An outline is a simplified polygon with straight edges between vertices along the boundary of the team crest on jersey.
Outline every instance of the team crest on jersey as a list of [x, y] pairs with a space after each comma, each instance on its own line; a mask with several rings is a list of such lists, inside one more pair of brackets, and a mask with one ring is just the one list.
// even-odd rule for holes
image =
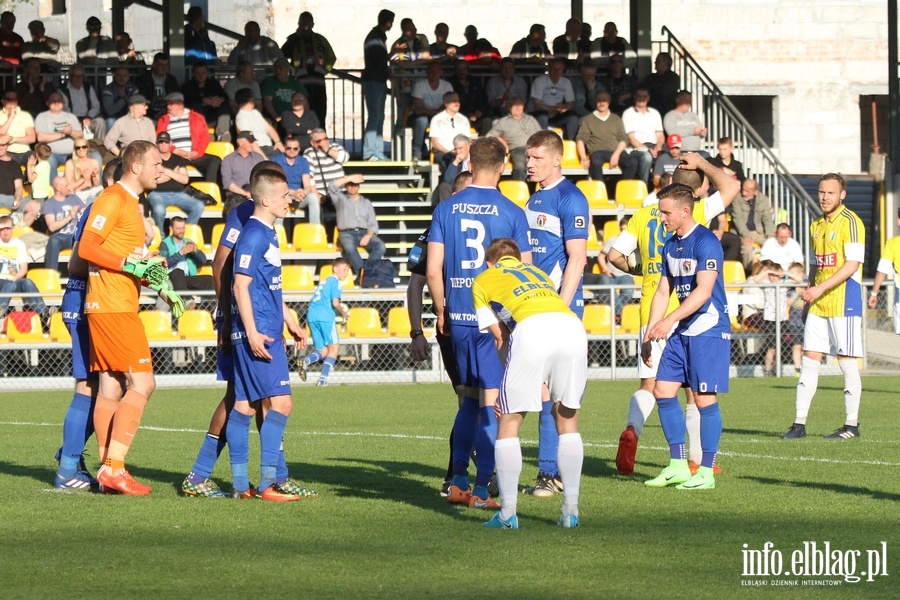
[[234, 244], [237, 240], [240, 232], [237, 229], [231, 228], [226, 236], [226, 240], [230, 243]]
[[574, 219], [574, 228], [578, 229], [582, 229], [586, 228], [586, 221], [585, 217], [581, 215], [577, 215]]
[[684, 259], [686, 260], [682, 260], [682, 273], [685, 275], [689, 275], [693, 274], [695, 266], [693, 261], [689, 259]]
[[543, 214], [539, 214], [536, 218], [535, 222], [536, 222], [537, 226], [542, 227], [546, 224], [547, 220], [547, 216]]
[[715, 259], [708, 259], [706, 262], [706, 270], [714, 271], [718, 271], [717, 262]]
[[249, 267], [251, 260], [251, 256], [249, 255], [241, 255], [239, 262], [240, 267], [245, 269]]
[[93, 221], [91, 225], [94, 229], [102, 230], [107, 220], [105, 216], [101, 215], [97, 215]]

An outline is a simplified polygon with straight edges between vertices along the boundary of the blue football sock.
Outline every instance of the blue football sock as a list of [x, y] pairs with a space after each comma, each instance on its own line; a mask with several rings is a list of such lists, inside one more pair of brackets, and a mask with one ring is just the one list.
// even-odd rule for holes
[[307, 366], [317, 362], [322, 359], [322, 354], [318, 350], [314, 350], [313, 352], [306, 356], [303, 363]]
[[493, 406], [485, 406], [480, 409], [480, 421], [476, 441], [476, 454], [477, 464], [476, 487], [482, 487], [486, 488], [495, 469], [495, 461], [494, 446], [496, 441], [498, 428], [497, 420]]
[[193, 475], [200, 480], [195, 481], [191, 482], [197, 484], [210, 477], [222, 447], [224, 443], [220, 441], [219, 437], [207, 432], [195, 462], [191, 470]]
[[542, 406], [539, 418], [539, 437], [538, 460], [539, 472], [554, 476], [558, 475], [559, 471], [557, 463], [557, 458], [559, 442], [559, 436], [556, 428], [556, 424], [552, 412], [553, 402], [542, 402]]
[[260, 491], [264, 490], [277, 480], [277, 466], [279, 459], [281, 443], [289, 416], [274, 410], [269, 410], [264, 420], [260, 433], [261, 457], [261, 478], [259, 487]]
[[241, 492], [248, 490], [250, 485], [247, 473], [247, 466], [249, 454], [249, 427], [254, 416], [240, 413], [233, 408], [229, 415], [226, 430], [226, 435], [228, 442], [234, 490]]
[[657, 399], [657, 403], [660, 421], [663, 431], [670, 448], [670, 455], [672, 459], [686, 459], [685, 443], [686, 439], [686, 433], [685, 416], [677, 397], [661, 398]]
[[319, 379], [319, 383], [323, 384], [327, 382], [327, 379], [330, 374], [331, 370], [337, 360], [333, 357], [329, 357], [324, 360]]
[[[478, 428], [479, 402], [477, 398], [464, 397], [456, 417], [453, 428], [453, 468], [454, 484], [464, 488], [468, 487], [467, 471]], [[461, 476], [463, 485], [456, 483]]]
[[63, 444], [60, 456], [59, 473], [64, 476], [71, 477], [75, 475], [81, 455], [84, 449], [87, 439], [88, 422], [92, 422], [91, 413], [91, 398], [85, 394], [75, 393], [65, 417], [63, 427]]
[[701, 466], [712, 468], [714, 466], [716, 455], [719, 449], [719, 444], [723, 428], [723, 424], [721, 414], [718, 403], [716, 402], [705, 407], [699, 408], [700, 416], [700, 429], [701, 445], [703, 453], [702, 456]]
[[289, 473], [284, 452], [283, 439], [279, 448], [278, 462], [276, 466], [276, 481], [280, 484], [284, 483], [289, 477]]

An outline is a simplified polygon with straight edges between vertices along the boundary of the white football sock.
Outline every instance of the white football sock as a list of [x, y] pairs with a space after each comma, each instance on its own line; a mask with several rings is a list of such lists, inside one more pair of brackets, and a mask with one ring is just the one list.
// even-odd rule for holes
[[635, 435], [639, 438], [641, 434], [643, 426], [655, 407], [656, 401], [652, 393], [645, 390], [637, 390], [630, 399], [629, 412], [627, 425], [634, 427]]
[[816, 392], [818, 382], [820, 361], [815, 360], [804, 356], [801, 361], [801, 372], [799, 381], [797, 385], [796, 400], [796, 410], [795, 423], [800, 424], [805, 424], [807, 419], [812, 400]]
[[518, 484], [522, 468], [522, 454], [519, 438], [504, 438], [496, 441], [494, 449], [497, 481], [501, 502], [501, 518], [505, 520], [516, 514], [517, 504]]
[[702, 459], [702, 452], [700, 428], [700, 415], [699, 410], [696, 404], [689, 403], [686, 405], [685, 420], [689, 445], [689, 459], [699, 465]]
[[860, 403], [861, 389], [861, 381], [856, 358], [838, 359], [838, 364], [844, 375], [844, 394], [846, 418], [845, 424], [850, 425], [858, 426], [858, 415]]
[[562, 513], [564, 517], [570, 515], [578, 516], [578, 503], [580, 488], [580, 482], [584, 457], [584, 447], [580, 433], [571, 433], [559, 435], [558, 458], [558, 465], [563, 486], [563, 506]]

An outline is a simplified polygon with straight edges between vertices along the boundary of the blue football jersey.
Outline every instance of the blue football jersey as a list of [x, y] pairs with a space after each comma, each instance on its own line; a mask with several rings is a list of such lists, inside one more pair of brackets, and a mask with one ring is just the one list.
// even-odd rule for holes
[[444, 266], [445, 298], [451, 324], [478, 327], [471, 288], [473, 279], [485, 269], [485, 250], [495, 238], [511, 238], [517, 243], [522, 251], [528, 251], [531, 247], [525, 213], [496, 189], [472, 185], [439, 204], [434, 211], [428, 241], [444, 244]]
[[[530, 231], [531, 248], [533, 253], [533, 264], [545, 272], [556, 285], [557, 291], [561, 289], [563, 275], [568, 261], [566, 242], [572, 239], [587, 239], [591, 221], [588, 203], [583, 193], [567, 179], [563, 178], [554, 184], [536, 191], [528, 201], [525, 211]], [[570, 307], [583, 307], [583, 289], [580, 282]]]
[[248, 199], [235, 207], [229, 214], [219, 243], [230, 249], [234, 248], [243, 229], [254, 212], [255, 208], [253, 201]]
[[718, 273], [711, 297], [693, 314], [679, 322], [675, 333], [687, 336], [721, 336], [729, 340], [731, 331], [722, 271], [724, 257], [721, 244], [716, 236], [704, 226], [698, 224], [684, 238], [674, 234], [663, 246], [662, 276], [668, 278], [680, 303], [697, 287], [697, 273], [701, 271], [714, 271]]
[[[276, 233], [272, 227], [255, 218], [251, 218], [244, 227], [235, 249], [234, 271], [235, 275], [242, 274], [253, 278], [249, 290], [253, 308], [253, 314], [257, 331], [276, 340], [282, 339], [284, 322], [282, 286], [281, 257]], [[232, 341], [245, 343], [246, 331], [237, 307], [237, 303], [232, 293]]]
[[[74, 276], [70, 274], [59, 309], [62, 314], [64, 323], [77, 323], [83, 316], [83, 308], [86, 292], [86, 288], [87, 278]], [[73, 245], [80, 240], [89, 217], [93, 204], [90, 204], [84, 212], [76, 227], [73, 237]]]
[[332, 274], [317, 286], [311, 298], [307, 314], [307, 321], [328, 322], [333, 323], [335, 318], [333, 299], [341, 299], [341, 290], [340, 283], [337, 277]]

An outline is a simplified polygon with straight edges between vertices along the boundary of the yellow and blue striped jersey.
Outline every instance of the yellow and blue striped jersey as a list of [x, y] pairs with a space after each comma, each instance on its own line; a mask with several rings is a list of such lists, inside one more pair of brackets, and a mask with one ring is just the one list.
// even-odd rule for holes
[[829, 221], [824, 215], [813, 222], [810, 227], [810, 240], [816, 267], [815, 279], [812, 285], [817, 285], [829, 278], [847, 261], [858, 261], [861, 267], [843, 283], [827, 291], [810, 305], [809, 312], [823, 317], [860, 316], [862, 312], [862, 265], [865, 253], [865, 229], [863, 223], [855, 213], [845, 206]]
[[877, 271], [891, 277], [895, 285], [895, 289], [900, 290], [900, 236], [896, 236], [887, 241], [883, 250], [877, 267]]
[[472, 285], [473, 300], [479, 328], [483, 332], [490, 326], [500, 321], [500, 315], [511, 329], [517, 324], [531, 315], [556, 312], [574, 315], [572, 311], [561, 299], [552, 280], [540, 269], [511, 257], [503, 257], [491, 268], [485, 270], [476, 277]]

